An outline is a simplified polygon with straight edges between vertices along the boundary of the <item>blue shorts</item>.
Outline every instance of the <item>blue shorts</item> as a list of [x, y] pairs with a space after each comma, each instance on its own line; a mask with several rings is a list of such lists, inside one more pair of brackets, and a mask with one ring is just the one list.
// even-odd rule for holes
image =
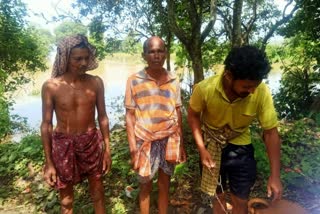
[[[243, 199], [248, 199], [251, 189], [255, 182], [256, 178], [256, 162], [254, 158], [254, 149], [252, 144], [246, 145], [236, 145], [228, 143], [226, 147], [222, 149], [221, 164], [220, 173], [221, 177], [221, 181], [224, 191], [229, 187], [230, 192], [236, 196]], [[217, 193], [222, 193], [221, 187], [218, 186]]]

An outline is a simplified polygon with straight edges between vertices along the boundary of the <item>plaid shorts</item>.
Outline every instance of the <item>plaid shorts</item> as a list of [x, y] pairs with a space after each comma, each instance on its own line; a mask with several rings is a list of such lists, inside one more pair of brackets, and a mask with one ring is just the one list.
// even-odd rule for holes
[[[168, 139], [169, 138], [165, 138], [160, 140], [154, 141], [151, 144], [150, 160], [151, 168], [151, 172], [150, 176], [145, 177], [138, 175], [138, 179], [140, 183], [146, 183], [152, 179], [158, 171], [161, 168], [164, 172], [166, 174], [170, 176], [174, 173], [175, 164], [170, 163], [166, 161], [165, 157], [166, 151], [166, 147]], [[139, 141], [138, 140], [137, 145], [138, 148], [142, 145], [143, 141]]]

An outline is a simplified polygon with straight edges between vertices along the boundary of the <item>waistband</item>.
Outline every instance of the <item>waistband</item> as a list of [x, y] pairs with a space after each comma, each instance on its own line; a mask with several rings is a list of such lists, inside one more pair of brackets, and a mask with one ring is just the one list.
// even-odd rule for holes
[[88, 132], [78, 133], [71, 134], [69, 133], [59, 132], [54, 130], [52, 134], [54, 136], [58, 136], [73, 137], [81, 137], [81, 136], [93, 134], [97, 132], [99, 130], [96, 127], [92, 129], [87, 131]]

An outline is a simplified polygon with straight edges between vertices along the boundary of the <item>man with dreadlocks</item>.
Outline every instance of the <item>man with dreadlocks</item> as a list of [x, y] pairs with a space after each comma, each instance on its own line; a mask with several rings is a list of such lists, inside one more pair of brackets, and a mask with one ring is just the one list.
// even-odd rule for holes
[[[44, 176], [45, 181], [51, 186], [59, 190], [61, 206], [61, 213], [72, 213], [74, 197], [73, 190], [73, 186], [87, 177], [89, 184], [90, 194], [94, 205], [95, 213], [105, 213], [104, 189], [102, 181], [102, 175], [110, 170], [111, 164], [111, 160], [109, 142], [109, 121], [105, 110], [104, 91], [103, 81], [98, 77], [86, 73], [86, 71], [94, 69], [98, 67], [95, 57], [95, 48], [90, 44], [85, 36], [79, 35], [64, 38], [59, 44], [52, 72], [52, 77], [43, 84], [42, 89], [42, 112], [41, 135], [45, 155]], [[96, 128], [95, 117], [95, 109], [97, 109], [99, 126], [100, 130]], [[54, 129], [52, 120], [54, 112], [56, 116], [56, 125]]]

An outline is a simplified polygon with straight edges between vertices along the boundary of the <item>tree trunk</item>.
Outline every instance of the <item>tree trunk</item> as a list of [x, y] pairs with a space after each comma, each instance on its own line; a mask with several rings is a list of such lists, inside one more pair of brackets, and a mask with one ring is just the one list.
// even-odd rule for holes
[[193, 83], [195, 84], [199, 82], [204, 79], [203, 69], [202, 58], [201, 45], [198, 43], [194, 43], [194, 45], [192, 45], [192, 48], [188, 48], [187, 50], [192, 62], [192, 67], [194, 76], [194, 80]]
[[241, 20], [242, 12], [243, 0], [235, 0], [234, 6], [233, 9], [233, 22], [232, 39], [232, 47], [239, 47], [242, 45], [241, 32]]
[[167, 48], [166, 46], [167, 51], [166, 66], [168, 71], [171, 71], [171, 58], [170, 51], [171, 47], [172, 35], [171, 31], [168, 31], [166, 36], [167, 46]]
[[[168, 14], [169, 26], [171, 30], [175, 35], [182, 43], [185, 47], [191, 59], [194, 76], [194, 85], [204, 79], [203, 71], [202, 56], [201, 48], [203, 41], [203, 39], [206, 37], [201, 35], [201, 13], [197, 15], [197, 8], [193, 1], [191, 5], [190, 11], [194, 11], [189, 13], [190, 16], [189, 19], [191, 22], [192, 28], [192, 32], [188, 33], [182, 28], [178, 25], [175, 12], [175, 0], [168, 0]], [[209, 25], [204, 32], [208, 35], [213, 26]]]
[[195, 60], [194, 58], [192, 62], [192, 66], [194, 73], [194, 84], [198, 83], [199, 82], [204, 79], [203, 71], [203, 67], [201, 57], [199, 59], [199, 56], [196, 56]]

